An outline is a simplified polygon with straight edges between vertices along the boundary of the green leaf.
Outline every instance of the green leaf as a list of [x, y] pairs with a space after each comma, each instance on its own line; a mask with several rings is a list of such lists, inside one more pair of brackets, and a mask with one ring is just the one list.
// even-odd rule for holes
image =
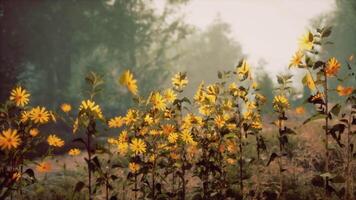
[[79, 192], [84, 188], [85, 184], [84, 182], [80, 181], [78, 182], [77, 183], [75, 187], [74, 192], [74, 193]]
[[315, 120], [322, 119], [326, 118], [326, 116], [327, 115], [318, 113], [314, 115], [304, 121], [303, 124], [304, 125], [310, 122]]
[[338, 114], [339, 114], [341, 109], [341, 105], [339, 104], [335, 104], [337, 105], [334, 105], [330, 111], [330, 113], [331, 113], [336, 116], [338, 116]]
[[331, 32], [332, 28], [333, 27], [326, 27], [328, 28], [324, 29], [321, 35], [321, 37], [327, 37], [331, 34], [332, 30]]

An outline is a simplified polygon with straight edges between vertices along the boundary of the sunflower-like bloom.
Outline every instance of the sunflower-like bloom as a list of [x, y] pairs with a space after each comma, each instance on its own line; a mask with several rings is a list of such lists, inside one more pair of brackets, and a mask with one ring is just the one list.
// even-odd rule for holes
[[22, 107], [28, 104], [30, 95], [27, 91], [20, 86], [19, 86], [15, 88], [11, 91], [10, 97], [10, 101], [14, 102], [16, 106]]
[[136, 122], [138, 115], [138, 114], [137, 110], [131, 109], [130, 108], [127, 112], [126, 116], [124, 118], [126, 124], [129, 125], [135, 122]]
[[178, 90], [182, 90], [188, 83], [188, 79], [187, 78], [186, 73], [182, 73], [180, 72], [176, 74], [172, 77], [172, 84], [174, 87], [174, 88]]
[[305, 112], [305, 110], [303, 106], [298, 106], [300, 107], [295, 108], [295, 113], [299, 115], [303, 115]]
[[0, 148], [3, 150], [9, 149], [7, 150], [9, 150], [17, 148], [21, 142], [21, 140], [18, 134], [17, 135], [17, 130], [9, 129], [2, 131], [2, 134], [0, 134]]
[[174, 132], [173, 132], [169, 134], [168, 137], [168, 142], [172, 144], [176, 143], [178, 139], [178, 133]]
[[203, 115], [207, 116], [211, 114], [213, 111], [214, 107], [209, 105], [203, 105], [199, 107], [199, 112]]
[[117, 145], [117, 149], [118, 153], [122, 156], [125, 156], [126, 155], [128, 151], [129, 145], [127, 142], [122, 142], [124, 143], [118, 143]]
[[252, 111], [257, 108], [256, 105], [256, 103], [252, 101], [248, 101], [246, 104], [247, 111], [248, 110]]
[[174, 131], [175, 131], [175, 126], [171, 124], [166, 124], [161, 126], [163, 131], [163, 134], [168, 135]]
[[39, 130], [37, 128], [34, 128], [30, 129], [29, 133], [32, 137], [36, 137], [39, 133]]
[[343, 87], [342, 85], [338, 85], [336, 91], [337, 89], [337, 91], [340, 97], [341, 96], [346, 96], [350, 95], [353, 91], [353, 87]]
[[209, 85], [207, 86], [206, 95], [206, 100], [207, 98], [210, 103], [215, 103], [218, 95], [220, 91], [219, 92], [219, 87], [215, 84], [211, 84], [213, 85]]
[[247, 62], [246, 60], [243, 60], [240, 66], [239, 65], [237, 69], [237, 73], [240, 77], [244, 77], [249, 75], [250, 73], [250, 66]]
[[95, 103], [94, 101], [90, 100], [83, 100], [79, 108], [80, 111], [89, 111], [95, 114], [98, 118], [102, 119], [103, 117], [103, 116], [100, 106]]
[[137, 95], [138, 91], [137, 82], [138, 81], [133, 78], [133, 74], [128, 70], [126, 70], [121, 76], [119, 80], [119, 82], [123, 85], [127, 87], [127, 88], [132, 94]]
[[199, 103], [202, 104], [204, 102], [205, 98], [205, 93], [203, 89], [204, 87], [204, 81], [202, 81], [199, 85], [197, 90], [194, 96], [194, 100]]
[[140, 167], [140, 165], [134, 162], [130, 162], [128, 167], [129, 167], [130, 172], [135, 173], [139, 171]]
[[262, 124], [260, 119], [256, 120], [255, 120], [251, 123], [251, 127], [255, 129], [262, 129]]
[[128, 132], [125, 130], [121, 132], [118, 138], [118, 142], [121, 143], [127, 142], [128, 140]]
[[134, 154], [138, 155], [136, 154], [142, 154], [146, 152], [146, 145], [144, 141], [141, 139], [136, 138], [132, 139], [132, 140], [130, 144], [130, 148], [134, 153]]
[[326, 67], [325, 71], [327, 76], [330, 77], [335, 76], [338, 72], [340, 68], [341, 65], [339, 61], [334, 57], [330, 59], [329, 59], [326, 65]]
[[50, 113], [45, 109], [47, 108], [43, 107], [37, 106], [37, 107], [32, 109], [30, 112], [29, 116], [30, 118], [33, 122], [43, 124], [48, 122], [49, 121]]
[[46, 162], [42, 162], [37, 165], [36, 170], [41, 173], [46, 173], [50, 171], [51, 171], [52, 167], [50, 163]]
[[52, 134], [48, 136], [47, 141], [50, 146], [58, 147], [62, 147], [64, 145], [64, 141], [60, 138], [53, 134]]
[[30, 112], [24, 111], [21, 112], [20, 121], [23, 123], [27, 122], [30, 118]]
[[146, 114], [144, 118], [144, 123], [145, 121], [148, 125], [152, 125], [154, 123], [154, 119], [149, 115], [151, 114]]
[[109, 120], [108, 123], [109, 128], [120, 128], [125, 122], [124, 118], [120, 116], [116, 117], [115, 117]]
[[282, 95], [278, 95], [274, 97], [273, 102], [273, 106], [276, 111], [281, 112], [281, 111], [285, 111], [285, 109], [289, 108], [289, 103], [287, 98]]
[[70, 112], [72, 108], [70, 104], [64, 103], [63, 104], [62, 103], [60, 107], [62, 111], [66, 113]]
[[221, 128], [225, 125], [226, 121], [226, 116], [221, 115], [217, 115], [214, 120], [215, 125], [219, 128]]
[[150, 99], [151, 104], [152, 102], [153, 108], [163, 111], [165, 110], [166, 106], [165, 100], [160, 93], [156, 92], [154, 93], [153, 93]]
[[297, 51], [292, 58], [290, 62], [289, 67], [298, 67], [301, 63], [302, 65], [302, 60], [304, 55], [302, 51]]
[[68, 151], [68, 155], [72, 156], [76, 156], [80, 154], [81, 153], [80, 149], [76, 148], [73, 148]]
[[193, 139], [192, 135], [188, 129], [184, 129], [181, 133], [180, 136], [183, 142], [185, 142], [187, 144], [191, 144], [195, 143]]
[[177, 98], [177, 94], [171, 89], [166, 89], [168, 90], [165, 90], [163, 94], [165, 101], [170, 102], [168, 103], [173, 103], [176, 99]]
[[312, 75], [308, 72], [305, 77], [305, 84], [308, 86], [310, 90], [315, 90], [316, 88], [315, 82], [314, 81]]
[[313, 34], [310, 32], [307, 33], [303, 35], [302, 36], [299, 40], [299, 45], [300, 49], [305, 50], [311, 50], [313, 47], [314, 41]]

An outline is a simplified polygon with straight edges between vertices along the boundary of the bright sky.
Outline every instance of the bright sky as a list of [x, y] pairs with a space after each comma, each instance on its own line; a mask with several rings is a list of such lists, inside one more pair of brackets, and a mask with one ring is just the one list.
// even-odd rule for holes
[[[206, 28], [219, 14], [221, 19], [231, 25], [232, 37], [242, 45], [244, 53], [248, 55], [248, 59], [252, 64], [256, 64], [258, 60], [263, 59], [268, 62], [266, 69], [269, 73], [276, 74], [286, 69], [292, 55], [297, 48], [298, 39], [302, 34], [308, 30], [310, 20], [324, 13], [331, 12], [335, 9], [335, 4], [334, 0], [191, 0], [182, 10], [185, 14], [188, 23], [195, 25], [202, 29]], [[158, 2], [165, 2], [162, 0], [155, 0]]]

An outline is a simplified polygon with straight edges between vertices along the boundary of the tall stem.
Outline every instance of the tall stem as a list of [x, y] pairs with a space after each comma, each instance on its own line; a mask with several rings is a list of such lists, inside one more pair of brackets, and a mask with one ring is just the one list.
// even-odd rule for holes
[[283, 146], [281, 141], [282, 137], [282, 120], [285, 119], [285, 113], [283, 112], [278, 121], [279, 137], [279, 151], [280, 149], [279, 156], [279, 166], [280, 182], [280, 199], [282, 199], [283, 195], [283, 182], [282, 165], [282, 160]]
[[[345, 186], [346, 191], [345, 195], [345, 199], [348, 200], [350, 199], [350, 174], [350, 170], [351, 154], [350, 156], [351, 151], [350, 147], [350, 143], [351, 137], [350, 139], [351, 133], [351, 129], [352, 111], [352, 106], [351, 109], [348, 121], [348, 125], [347, 140], [347, 145], [346, 149], [347, 151], [346, 172], [346, 188]], [[352, 175], [351, 178], [353, 178]]]
[[240, 170], [239, 174], [240, 172], [240, 186], [241, 194], [243, 194], [243, 161], [242, 157], [243, 153], [242, 138], [242, 129], [241, 127], [239, 134], [239, 138], [240, 142], [239, 143], [240, 155], [239, 160]]
[[[328, 128], [329, 118], [328, 113], [329, 115], [328, 106], [328, 80], [325, 68], [324, 69], [324, 78], [325, 76], [324, 85], [325, 103], [325, 115], [326, 113], [325, 122], [325, 171], [326, 173], [329, 172], [329, 155], [328, 144], [329, 140], [328, 133]], [[328, 199], [327, 190], [328, 177], [326, 177], [325, 191], [326, 199]]]
[[90, 122], [87, 132], [87, 145], [88, 161], [88, 185], [89, 195], [89, 199], [92, 200], [92, 196], [91, 179], [92, 174], [91, 167], [91, 155], [92, 157], [91, 152], [91, 133], [90, 128], [91, 124]]

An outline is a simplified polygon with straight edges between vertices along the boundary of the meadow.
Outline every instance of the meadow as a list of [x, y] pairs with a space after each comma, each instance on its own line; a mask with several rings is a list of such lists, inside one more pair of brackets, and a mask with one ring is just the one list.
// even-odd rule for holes
[[[133, 106], [127, 110], [125, 115], [107, 118], [96, 98], [106, 80], [96, 72], [90, 72], [85, 78], [87, 85], [87, 98], [79, 102], [77, 107], [65, 102], [58, 105], [58, 112], [52, 111], [43, 106], [31, 104], [31, 95], [26, 89], [26, 85], [15, 85], [9, 93], [8, 100], [0, 104], [0, 199], [135, 199], [190, 199], [194, 200], [205, 199], [341, 199], [350, 200], [356, 197], [355, 149], [356, 99], [354, 85], [345, 85], [345, 80], [355, 80], [355, 57], [346, 55], [347, 65], [342, 65], [334, 56], [323, 60], [318, 56], [320, 48], [327, 43], [332, 28], [324, 27], [306, 33], [299, 41], [299, 48], [291, 59], [289, 69], [302, 71], [305, 75], [300, 81], [309, 88], [310, 96], [305, 97], [300, 105], [293, 107], [289, 103], [293, 86], [292, 75], [287, 74], [277, 76], [278, 87], [272, 100], [271, 114], [262, 114], [261, 109], [267, 99], [259, 92], [260, 84], [254, 77], [247, 59], [243, 59], [230, 71], [217, 71], [218, 81], [210, 84], [201, 83], [192, 97], [182, 95], [190, 77], [182, 71], [172, 77], [170, 87], [153, 90], [146, 96], [142, 95], [133, 71], [127, 70], [117, 78], [115, 87], [124, 87], [131, 93]], [[53, 124], [69, 127], [74, 140], [66, 141], [56, 134], [57, 130]], [[103, 138], [103, 133], [114, 130], [115, 136]], [[347, 74], [343, 76], [338, 74], [341, 67], [347, 69]], [[330, 87], [329, 81], [337, 81], [337, 88]], [[71, 148], [64, 154], [57, 153], [67, 146]], [[338, 95], [337, 101], [330, 101], [331, 94]]]

